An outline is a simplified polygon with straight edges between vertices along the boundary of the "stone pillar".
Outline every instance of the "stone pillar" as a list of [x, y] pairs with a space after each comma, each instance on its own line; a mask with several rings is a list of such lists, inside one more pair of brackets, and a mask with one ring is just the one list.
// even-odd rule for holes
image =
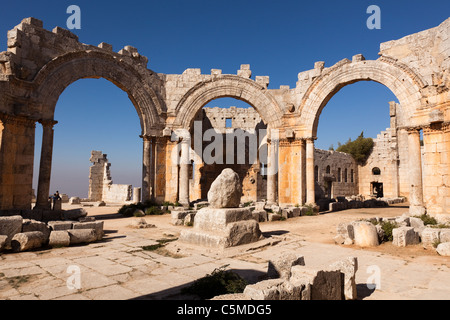
[[142, 193], [141, 197], [143, 202], [147, 201], [152, 199], [153, 192], [152, 187], [153, 183], [152, 170], [152, 145], [153, 140], [151, 136], [140, 136], [143, 140], [143, 150], [142, 183]]
[[423, 202], [422, 170], [421, 152], [420, 139], [420, 131], [417, 129], [408, 129], [408, 147], [409, 169], [409, 173], [410, 189], [409, 191], [410, 215], [420, 215], [425, 213], [425, 208]]
[[140, 202], [141, 196], [141, 188], [137, 187], [134, 187], [133, 190], [133, 203], [137, 203]]
[[182, 136], [180, 143], [181, 147], [181, 151], [179, 181], [179, 203], [184, 206], [188, 206], [190, 201], [189, 196], [189, 172], [190, 160], [189, 158], [191, 141], [188, 136]]
[[51, 169], [52, 163], [53, 143], [54, 131], [53, 126], [58, 122], [53, 120], [43, 120], [39, 121], [43, 127], [43, 131], [41, 153], [39, 173], [37, 196], [36, 204], [35, 209], [49, 209], [49, 202], [48, 198], [50, 193], [50, 189]]
[[268, 151], [267, 160], [267, 204], [277, 204], [277, 190], [276, 185], [278, 169], [277, 158], [277, 145], [278, 141], [273, 139], [268, 140], [268, 144], [267, 153]]
[[300, 194], [299, 204], [302, 205], [306, 203], [306, 196], [307, 192], [306, 187], [306, 144], [305, 140], [302, 139], [300, 143], [300, 156], [299, 171], [300, 181], [299, 186], [300, 184], [300, 189], [299, 196]]
[[308, 204], [315, 205], [315, 188], [314, 165], [314, 142], [315, 138], [307, 138], [306, 141], [306, 203]]

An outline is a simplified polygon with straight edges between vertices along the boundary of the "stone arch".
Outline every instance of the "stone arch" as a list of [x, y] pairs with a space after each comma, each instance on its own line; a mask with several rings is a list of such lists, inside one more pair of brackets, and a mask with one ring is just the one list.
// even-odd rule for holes
[[267, 89], [252, 80], [232, 75], [225, 75], [206, 81], [200, 82], [188, 91], [182, 98], [178, 104], [175, 111], [176, 115], [174, 126], [185, 128], [190, 128], [194, 118], [198, 111], [209, 102], [215, 99], [227, 97], [233, 98], [244, 101], [256, 109], [265, 123], [273, 129], [281, 127], [283, 111]]
[[71, 84], [79, 79], [88, 78], [105, 78], [127, 93], [137, 112], [141, 123], [142, 134], [146, 136], [152, 128], [158, 128], [162, 127], [162, 120], [160, 116], [164, 111], [164, 104], [162, 100], [151, 86], [150, 79], [152, 72], [148, 70], [149, 74], [143, 74], [137, 67], [129, 65], [114, 55], [98, 51], [81, 51], [64, 54], [54, 59], [45, 65], [39, 72], [34, 79], [33, 84], [32, 100], [35, 105], [36, 111], [41, 119], [45, 120], [49, 120], [53, 119], [56, 105], [60, 95]]
[[356, 62], [345, 60], [330, 68], [317, 78], [308, 89], [303, 98], [299, 110], [301, 110], [301, 123], [305, 126], [306, 134], [315, 137], [317, 134], [318, 123], [321, 112], [330, 99], [341, 89], [350, 84], [360, 81], [374, 81], [382, 84], [392, 91], [399, 101], [400, 105], [397, 116], [397, 120], [398, 126], [406, 126], [413, 125], [411, 118], [414, 114], [421, 106], [421, 89], [425, 87], [423, 80], [410, 69], [406, 66], [398, 63], [388, 58], [382, 57], [377, 60], [364, 60]]

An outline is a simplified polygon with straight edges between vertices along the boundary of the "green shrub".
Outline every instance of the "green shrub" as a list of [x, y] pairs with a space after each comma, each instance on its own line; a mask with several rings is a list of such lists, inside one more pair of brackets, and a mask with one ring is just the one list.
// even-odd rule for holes
[[373, 149], [374, 143], [372, 138], [364, 138], [364, 133], [362, 132], [360, 136], [355, 140], [353, 142], [350, 138], [346, 143], [342, 145], [338, 143], [339, 146], [336, 151], [351, 154], [355, 161], [361, 164], [365, 162], [371, 153]]
[[421, 216], [417, 216], [424, 222], [424, 225], [436, 225], [438, 224], [437, 220], [433, 217], [430, 216], [426, 214], [422, 214]]
[[242, 293], [247, 285], [247, 282], [237, 274], [229, 270], [227, 271], [224, 269], [229, 266], [227, 265], [214, 270], [211, 274], [197, 280], [190, 286], [182, 289], [182, 293], [187, 294], [191, 294], [199, 296], [202, 299], [209, 299], [215, 296], [224, 294], [235, 293]]
[[145, 215], [162, 215], [163, 213], [163, 212], [159, 207], [155, 206], [152, 206], [148, 208], [145, 211]]
[[317, 215], [317, 212], [315, 212], [314, 207], [311, 205], [306, 205], [307, 209], [307, 211], [303, 214], [306, 216], [313, 216]]
[[384, 232], [384, 235], [382, 241], [385, 242], [389, 241], [393, 241], [393, 230], [394, 228], [398, 228], [398, 224], [395, 222], [388, 221], [384, 221], [382, 222], [381, 223], [381, 227]]

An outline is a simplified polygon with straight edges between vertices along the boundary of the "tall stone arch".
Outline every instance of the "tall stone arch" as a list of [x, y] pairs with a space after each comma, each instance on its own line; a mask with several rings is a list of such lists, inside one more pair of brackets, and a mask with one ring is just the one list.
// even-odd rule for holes
[[346, 59], [330, 68], [315, 80], [308, 89], [303, 98], [299, 109], [301, 113], [300, 120], [304, 127], [307, 136], [315, 137], [317, 134], [318, 123], [321, 112], [328, 102], [339, 90], [348, 85], [360, 81], [374, 81], [382, 84], [392, 91], [399, 101], [400, 107], [398, 116], [399, 126], [408, 126], [414, 124], [413, 116], [417, 110], [421, 107], [421, 102], [422, 96], [421, 91], [425, 86], [424, 81], [415, 73], [409, 68], [388, 58], [383, 57], [377, 60], [365, 60], [354, 62]]
[[384, 85], [392, 91], [399, 101], [397, 112], [397, 126], [408, 130], [408, 137], [407, 141], [408, 147], [409, 194], [410, 210], [411, 214], [421, 214], [425, 212], [423, 197], [423, 191], [420, 142], [418, 130], [422, 124], [414, 117], [422, 107], [423, 96], [421, 91], [427, 86], [422, 78], [414, 72], [411, 68], [388, 57], [381, 57], [375, 61], [366, 61], [360, 54], [352, 61], [345, 59], [330, 68], [325, 70], [315, 79], [307, 90], [302, 100], [300, 110], [300, 120], [304, 128], [305, 135], [308, 139], [309, 148], [307, 148], [306, 179], [307, 199], [309, 203], [314, 203], [314, 196], [315, 192], [313, 168], [314, 158], [314, 139], [316, 139], [319, 119], [321, 112], [330, 99], [342, 88], [347, 85], [360, 81], [374, 81]]
[[233, 75], [223, 75], [212, 79], [200, 82], [191, 88], [180, 100], [176, 107], [175, 113], [176, 117], [173, 123], [174, 127], [186, 128], [190, 127], [195, 116], [200, 109], [209, 102], [218, 98], [229, 97], [244, 101], [252, 106], [257, 110], [264, 122], [265, 122], [273, 129], [282, 127], [282, 120], [283, 111], [275, 99], [266, 88], [252, 80]]
[[151, 81], [151, 74], [146, 76], [137, 71], [135, 67], [124, 62], [114, 55], [96, 51], [88, 51], [71, 52], [60, 56], [52, 60], [41, 69], [33, 81], [34, 86], [31, 95], [32, 100], [35, 105], [35, 110], [41, 119], [48, 120], [53, 118], [57, 101], [62, 92], [71, 84], [79, 79], [90, 78], [103, 78], [113, 83], [119, 88], [126, 92], [135, 107], [140, 120], [143, 135], [149, 134], [152, 129], [158, 129], [162, 127], [162, 120], [161, 115], [164, 111], [164, 104], [149, 82]]

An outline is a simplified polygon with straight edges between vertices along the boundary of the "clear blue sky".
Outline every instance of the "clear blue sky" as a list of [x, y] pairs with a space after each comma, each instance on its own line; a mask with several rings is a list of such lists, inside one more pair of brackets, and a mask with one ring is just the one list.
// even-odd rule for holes
[[[81, 42], [96, 45], [102, 42], [110, 43], [117, 52], [126, 45], [132, 45], [149, 58], [148, 67], [156, 72], [178, 74], [189, 68], [201, 68], [202, 72], [208, 74], [212, 68], [222, 69], [224, 73], [235, 74], [241, 64], [250, 64], [253, 75], [270, 75], [270, 88], [277, 88], [281, 85], [295, 86], [299, 72], [311, 69], [316, 61], [324, 61], [327, 67], [361, 52], [367, 59], [377, 59], [379, 50], [379, 44], [436, 26], [450, 16], [450, 0], [419, 1], [415, 0], [383, 1], [352, 0], [348, 1], [270, 1], [265, 0], [215, 1], [182, 0], [142, 1], [129, 0], [124, 2], [98, 1], [38, 1], [24, 0], [3, 2], [0, 12], [0, 51], [6, 50], [6, 33], [24, 18], [32, 16], [44, 21], [44, 27], [51, 30], [56, 26], [66, 27], [67, 7], [74, 3], [81, 8], [81, 30], [74, 30]], [[100, 150], [108, 154], [114, 182], [140, 186], [142, 147], [138, 117], [126, 94], [106, 80], [85, 79], [75, 82], [64, 91], [57, 104], [55, 118], [59, 123], [55, 128], [55, 138], [51, 192], [57, 190], [70, 195], [87, 196], [90, 150]], [[322, 113], [319, 125], [317, 147], [327, 149], [332, 144], [354, 138], [364, 129], [365, 136], [373, 137], [390, 125], [388, 102], [397, 99], [386, 87], [372, 82], [360, 82], [344, 88], [333, 97]], [[381, 8], [381, 30], [370, 30], [366, 27], [367, 7], [374, 4]], [[37, 125], [35, 180], [37, 180], [42, 128]], [[212, 105], [225, 106], [242, 104], [227, 99], [213, 101]]]

